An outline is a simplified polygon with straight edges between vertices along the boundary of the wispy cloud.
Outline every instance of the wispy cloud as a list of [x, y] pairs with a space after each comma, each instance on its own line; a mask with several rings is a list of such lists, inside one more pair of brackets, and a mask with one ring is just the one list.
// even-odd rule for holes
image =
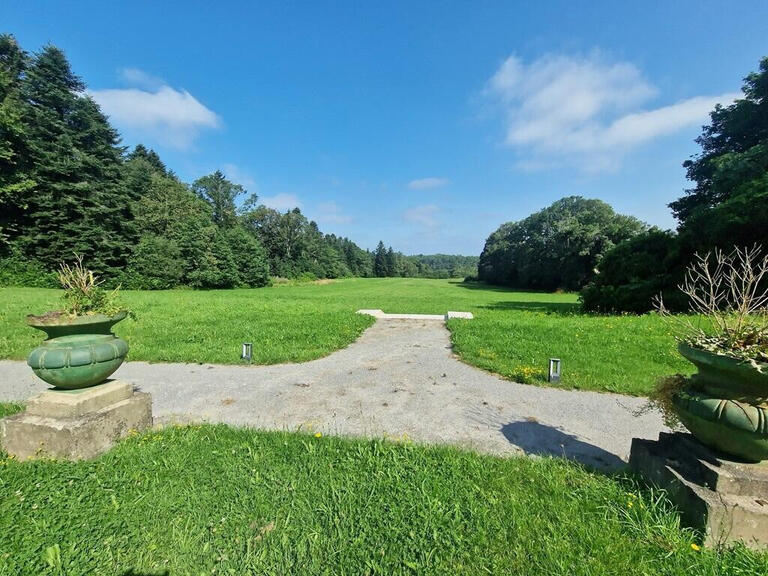
[[127, 84], [131, 86], [148, 90], [155, 90], [167, 84], [160, 78], [149, 74], [142, 70], [135, 68], [122, 68], [119, 72], [122, 80]]
[[217, 115], [185, 90], [174, 89], [156, 78], [136, 69], [123, 69], [122, 79], [139, 87], [97, 90], [88, 92], [119, 127], [133, 130], [144, 136], [170, 147], [184, 149], [190, 147], [202, 129], [217, 129], [221, 123]]
[[301, 208], [301, 203], [296, 195], [285, 193], [280, 193], [270, 197], [264, 197], [260, 199], [263, 204], [272, 209], [280, 211], [291, 210], [296, 207]]
[[227, 178], [231, 181], [244, 187], [248, 193], [257, 193], [257, 188], [256, 182], [254, 179], [249, 173], [236, 165], [231, 163], [227, 163], [222, 166], [222, 170]]
[[427, 178], [416, 179], [409, 182], [408, 187], [414, 190], [421, 190], [438, 188], [446, 186], [449, 182], [449, 180], [445, 178], [431, 177], [425, 177]]
[[350, 215], [346, 214], [342, 208], [334, 201], [329, 201], [318, 204], [315, 209], [314, 219], [319, 223], [334, 224], [350, 223], [353, 219]]
[[415, 223], [426, 228], [435, 228], [438, 224], [437, 216], [440, 211], [439, 207], [433, 204], [426, 205], [420, 205], [406, 210], [403, 214], [403, 220], [410, 222]]
[[667, 106], [645, 109], [639, 108], [658, 95], [658, 91], [633, 64], [624, 62], [610, 63], [597, 52], [585, 57], [562, 55], [547, 55], [527, 64], [513, 55], [502, 64], [486, 86], [485, 94], [500, 106], [505, 120], [505, 143], [519, 151], [521, 166], [529, 169], [566, 162], [588, 171], [616, 169], [620, 165], [622, 157], [638, 146], [688, 127], [703, 124], [716, 103], [728, 103], [739, 95], [731, 93], [712, 96], [696, 96]]

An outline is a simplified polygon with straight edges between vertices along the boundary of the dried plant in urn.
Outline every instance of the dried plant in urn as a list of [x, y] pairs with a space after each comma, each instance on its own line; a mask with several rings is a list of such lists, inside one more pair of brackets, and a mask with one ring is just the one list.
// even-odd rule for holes
[[768, 459], [768, 256], [757, 247], [736, 249], [729, 253], [719, 250], [697, 257], [687, 271], [684, 283], [679, 287], [690, 299], [690, 315], [672, 315], [667, 312], [660, 298], [657, 303], [658, 310], [675, 331], [679, 352], [699, 369], [691, 378], [675, 377], [665, 380], [658, 389], [655, 400], [667, 416], [676, 417], [699, 441], [732, 456], [752, 462]]

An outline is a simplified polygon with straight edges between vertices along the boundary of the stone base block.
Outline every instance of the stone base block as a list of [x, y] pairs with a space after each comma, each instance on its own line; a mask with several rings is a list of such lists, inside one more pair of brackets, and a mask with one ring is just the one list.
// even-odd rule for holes
[[473, 319], [473, 315], [471, 312], [453, 311], [448, 311], [445, 316], [445, 320], [458, 319]]
[[151, 399], [149, 394], [134, 391], [131, 384], [119, 381], [113, 381], [89, 388], [69, 391], [49, 390], [29, 399], [27, 411], [0, 420], [0, 442], [5, 451], [19, 459], [40, 458], [50, 458], [76, 460], [92, 458], [106, 451], [131, 430], [142, 430], [152, 425]]
[[697, 442], [690, 434], [676, 433], [661, 433], [658, 441], [633, 438], [630, 456], [630, 466], [652, 483], [666, 490], [670, 499], [680, 510], [683, 523], [703, 531], [705, 544], [712, 546], [739, 540], [754, 548], [768, 548], [768, 463], [750, 464], [732, 461]]

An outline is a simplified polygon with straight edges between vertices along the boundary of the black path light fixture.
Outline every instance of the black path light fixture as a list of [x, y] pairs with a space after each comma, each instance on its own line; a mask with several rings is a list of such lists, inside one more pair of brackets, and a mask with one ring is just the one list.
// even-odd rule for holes
[[561, 374], [561, 360], [558, 358], [549, 358], [548, 381], [551, 383], [559, 383]]
[[242, 349], [241, 358], [250, 362], [252, 357], [252, 343], [248, 342], [244, 342], [242, 345]]

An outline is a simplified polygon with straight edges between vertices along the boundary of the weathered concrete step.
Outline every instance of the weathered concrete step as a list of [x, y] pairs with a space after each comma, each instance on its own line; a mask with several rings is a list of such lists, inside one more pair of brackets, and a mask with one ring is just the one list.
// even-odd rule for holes
[[645, 477], [649, 482], [666, 490], [669, 498], [680, 510], [683, 523], [703, 531], [705, 544], [714, 546], [742, 539], [748, 546], [759, 548], [768, 547], [768, 485], [765, 481], [767, 469], [765, 464], [748, 464], [729, 461], [697, 442], [688, 434], [662, 432], [658, 441], [633, 438], [629, 465]]

